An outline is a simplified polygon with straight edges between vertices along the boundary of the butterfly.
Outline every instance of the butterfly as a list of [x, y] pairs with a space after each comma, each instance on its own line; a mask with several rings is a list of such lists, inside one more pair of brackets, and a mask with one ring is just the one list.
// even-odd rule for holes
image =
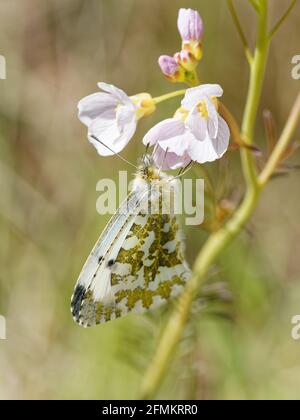
[[136, 174], [130, 194], [107, 225], [88, 258], [79, 276], [71, 301], [71, 310], [74, 320], [82, 326], [89, 327], [121, 317], [131, 312], [140, 313], [157, 308], [169, 300], [179, 295], [190, 277], [190, 269], [184, 257], [184, 240], [182, 230], [172, 204], [176, 188], [176, 179], [165, 174], [155, 167], [150, 156], [145, 156]]

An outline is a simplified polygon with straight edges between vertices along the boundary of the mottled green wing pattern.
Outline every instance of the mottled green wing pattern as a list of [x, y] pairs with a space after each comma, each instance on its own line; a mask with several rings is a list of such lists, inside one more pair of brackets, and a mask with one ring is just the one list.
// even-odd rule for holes
[[[97, 255], [98, 261], [87, 264], [80, 276], [72, 300], [72, 311], [74, 319], [80, 324], [87, 327], [106, 322], [125, 315], [129, 312], [141, 313], [147, 310], [156, 308], [178, 295], [190, 277], [190, 270], [184, 258], [184, 242], [182, 232], [177, 217], [170, 211], [166, 214], [162, 214], [163, 205], [168, 201], [166, 193], [160, 189], [152, 191], [149, 187], [142, 204], [140, 199], [135, 214], [128, 214], [126, 221], [119, 224], [120, 228], [118, 233], [107, 247], [104, 253]], [[157, 210], [152, 213], [148, 211], [151, 203]], [[100, 243], [97, 249], [105, 249]], [[103, 237], [109, 239], [109, 233]], [[163, 185], [168, 188], [167, 182]]]
[[130, 311], [141, 313], [148, 309], [153, 309], [164, 303], [169, 299], [177, 296], [190, 276], [190, 271], [184, 259], [182, 234], [176, 217], [169, 215], [143, 215], [139, 214], [136, 218], [119, 252], [115, 261], [111, 261], [109, 269], [111, 273], [111, 288], [107, 295], [108, 297], [100, 301], [95, 300], [95, 296], [91, 290], [82, 290], [81, 307], [77, 321], [83, 325], [90, 326], [111, 320], [125, 315]]
[[132, 310], [136, 310], [140, 311], [157, 307], [168, 299], [175, 296], [179, 293], [189, 276], [189, 270], [184, 260], [182, 235], [176, 217], [168, 215], [148, 215], [143, 217], [139, 216], [133, 225], [117, 258], [115, 265], [112, 270], [112, 285], [114, 292], [116, 305], [124, 311]]

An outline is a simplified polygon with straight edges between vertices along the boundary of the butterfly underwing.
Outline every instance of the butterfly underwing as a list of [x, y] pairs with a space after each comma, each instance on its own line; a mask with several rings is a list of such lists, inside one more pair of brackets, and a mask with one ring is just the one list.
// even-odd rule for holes
[[184, 240], [178, 218], [174, 213], [172, 198], [176, 192], [176, 180], [163, 173], [154, 166], [150, 159], [146, 158], [139, 169], [132, 186], [131, 193], [110, 221], [100, 237], [85, 264], [79, 276], [71, 302], [71, 309], [74, 320], [84, 327], [92, 326], [118, 318], [125, 315], [129, 312], [141, 313], [147, 310], [154, 309], [171, 299], [179, 295], [190, 276], [190, 270], [184, 256]]

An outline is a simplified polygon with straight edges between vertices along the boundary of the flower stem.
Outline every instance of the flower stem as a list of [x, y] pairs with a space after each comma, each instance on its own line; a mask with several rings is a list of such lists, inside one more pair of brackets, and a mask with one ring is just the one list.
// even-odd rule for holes
[[250, 65], [252, 61], [252, 56], [248, 43], [247, 39], [245, 35], [241, 24], [234, 5], [233, 0], [227, 0], [229, 10], [231, 14], [234, 23], [241, 40], [244, 47], [245, 53], [248, 61]]
[[269, 35], [269, 39], [271, 39], [280, 28], [291, 12], [296, 4], [297, 0], [292, 0], [291, 4], [290, 5], [286, 11], [276, 24], [274, 26]]
[[[255, 125], [262, 89], [266, 66], [269, 48], [268, 29], [268, 4], [267, 0], [260, 0], [259, 4], [260, 10], [258, 26], [258, 32], [256, 46], [254, 54], [253, 61], [250, 66], [250, 79], [247, 98], [242, 126], [242, 131], [241, 135], [244, 142], [250, 146], [253, 142], [253, 138]], [[253, 155], [248, 149], [242, 149], [241, 152], [242, 166], [248, 189], [257, 189], [257, 175]]]
[[[261, 188], [257, 181], [255, 167], [252, 155], [246, 148], [242, 153], [242, 162], [247, 188], [245, 198], [236, 212], [225, 226], [211, 235], [200, 251], [195, 263], [192, 277], [179, 299], [177, 308], [171, 316], [165, 327], [151, 364], [145, 376], [142, 388], [142, 398], [152, 398], [157, 391], [163, 379], [172, 355], [179, 341], [188, 318], [193, 298], [204, 281], [209, 268], [227, 244], [231, 242], [239, 233], [254, 211], [261, 192]], [[251, 66], [249, 89], [243, 123], [242, 134], [247, 144], [252, 144], [254, 129], [262, 87], [269, 47], [267, 39], [267, 18], [268, 4], [267, 0], [259, 0], [259, 25], [256, 50]]]
[[198, 75], [196, 71], [188, 73], [190, 74], [186, 78], [185, 83], [190, 87], [195, 87], [199, 85], [200, 83]]
[[183, 90], [174, 91], [167, 94], [165, 94], [161, 96], [153, 98], [154, 103], [157, 104], [167, 100], [171, 99], [175, 97], [184, 95], [186, 91], [186, 89], [181, 89]]
[[298, 124], [300, 120], [300, 93], [299, 93], [293, 107], [287, 122], [278, 142], [273, 151], [265, 167], [259, 177], [259, 183], [261, 187], [265, 186], [280, 163], [283, 155], [290, 142]]
[[249, 0], [249, 2], [255, 10], [257, 13], [259, 10], [256, 0]]

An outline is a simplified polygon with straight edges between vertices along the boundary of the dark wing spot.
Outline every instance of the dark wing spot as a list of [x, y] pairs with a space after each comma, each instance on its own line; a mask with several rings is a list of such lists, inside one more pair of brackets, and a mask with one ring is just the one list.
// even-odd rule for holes
[[112, 259], [110, 260], [109, 260], [107, 265], [108, 267], [112, 267], [115, 263], [116, 262]]
[[72, 314], [77, 321], [79, 320], [79, 317], [81, 306], [82, 301], [84, 297], [86, 291], [85, 287], [79, 284], [76, 287], [72, 298], [71, 307]]
[[99, 256], [98, 261], [99, 265], [103, 259], [103, 256]]

